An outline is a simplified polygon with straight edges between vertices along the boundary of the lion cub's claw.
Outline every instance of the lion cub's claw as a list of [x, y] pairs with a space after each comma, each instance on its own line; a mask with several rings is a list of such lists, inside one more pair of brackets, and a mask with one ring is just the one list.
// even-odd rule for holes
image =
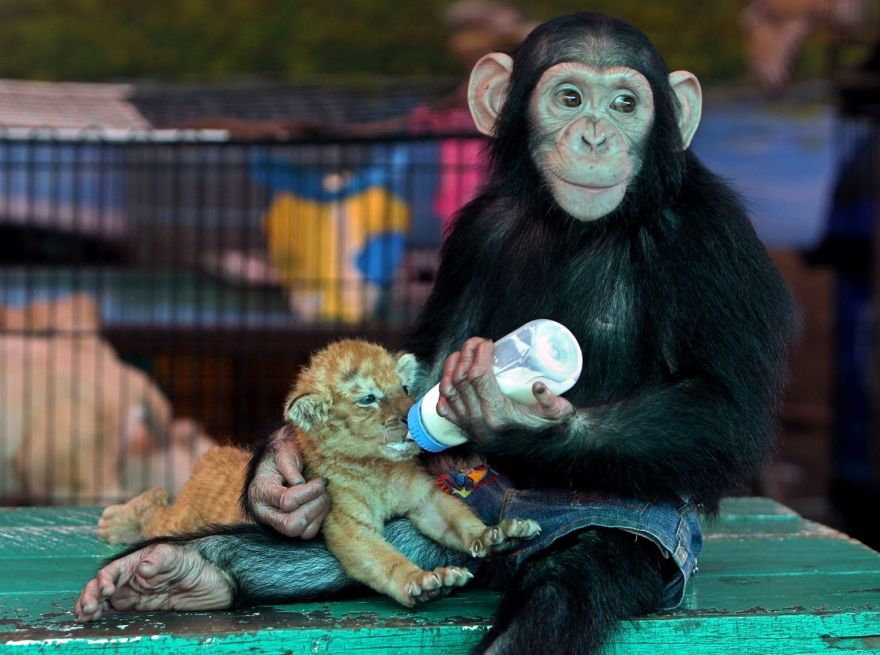
[[541, 529], [536, 521], [528, 519], [507, 519], [495, 526], [488, 527], [481, 536], [471, 542], [469, 549], [471, 556], [480, 558], [485, 557], [490, 553], [502, 551], [513, 547], [518, 539], [529, 539], [540, 533]]
[[110, 544], [125, 543], [132, 543], [141, 537], [141, 526], [139, 518], [133, 508], [126, 504], [112, 505], [105, 508], [98, 522], [97, 529], [98, 538]]
[[402, 604], [411, 607], [418, 603], [423, 603], [434, 599], [449, 592], [453, 587], [463, 586], [473, 578], [473, 574], [465, 568], [450, 566], [452, 567], [439, 567], [431, 571], [418, 570], [409, 575], [403, 586], [403, 598], [399, 599]]

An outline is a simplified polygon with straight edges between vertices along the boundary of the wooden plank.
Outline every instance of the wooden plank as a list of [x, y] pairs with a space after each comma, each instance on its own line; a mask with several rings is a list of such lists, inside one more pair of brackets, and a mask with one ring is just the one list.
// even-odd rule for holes
[[95, 507], [8, 507], [0, 509], [0, 529], [7, 527], [37, 527], [62, 526], [96, 526], [103, 508]]
[[701, 577], [700, 573], [689, 584], [681, 609], [698, 612], [702, 615], [729, 616], [739, 614], [756, 615], [775, 612], [802, 614], [813, 612], [828, 612], [843, 613], [869, 611], [880, 608], [880, 570], [871, 572], [803, 575], [733, 576]]
[[803, 575], [821, 572], [830, 573], [857, 573], [877, 571], [880, 566], [880, 555], [863, 544], [839, 539], [767, 538], [748, 537], [740, 539], [719, 540], [707, 541], [698, 562], [699, 568], [698, 576], [787, 575]]
[[776, 520], [786, 517], [791, 520], [801, 520], [800, 516], [785, 505], [766, 497], [736, 497], [727, 498], [722, 501], [719, 517], [722, 521], [746, 520], [750, 521], [771, 519]]
[[[748, 531], [746, 537], [707, 541], [701, 560], [702, 575], [724, 574], [740, 576], [752, 574], [795, 575], [821, 569], [827, 572], [848, 571], [872, 571], [877, 565], [877, 554], [861, 544], [835, 539], [798, 539], [768, 538]], [[52, 527], [48, 528], [7, 528], [0, 531], [0, 580], [4, 580], [4, 571], [9, 571], [10, 576], [28, 567], [28, 559], [48, 560], [52, 558], [60, 558], [69, 565], [71, 552], [87, 563], [86, 573], [93, 571], [100, 560], [111, 556], [119, 551], [120, 547], [107, 545], [94, 538], [94, 528], [78, 527]], [[44, 562], [39, 568], [43, 571], [52, 571], [56, 568]], [[59, 578], [52, 578], [53, 585], [59, 583]], [[38, 575], [32, 582], [43, 578]]]
[[[862, 564], [850, 571], [798, 570], [789, 569], [751, 574], [744, 571], [748, 566], [719, 574], [699, 572], [690, 584], [682, 608], [714, 614], [734, 614], [742, 612], [775, 611], [790, 611], [794, 608], [810, 611], [820, 608], [842, 612], [867, 610], [880, 605], [880, 566], [871, 570]], [[75, 557], [67, 559], [27, 560], [7, 560], [0, 572], [0, 598], [7, 596], [14, 600], [29, 595], [40, 595], [48, 592], [69, 593], [73, 599], [82, 586], [93, 574], [100, 562], [90, 558]]]
[[51, 592], [69, 592], [78, 591], [90, 579], [101, 564], [101, 558], [70, 556], [66, 558], [51, 558], [9, 559], [0, 561], [0, 597], [7, 595], [18, 597], [28, 594]]
[[0, 528], [0, 572], [7, 566], [3, 561], [25, 558], [67, 558], [74, 554], [78, 556], [100, 558], [110, 557], [121, 550], [120, 546], [107, 544], [97, 539], [94, 527], [76, 526], [44, 527]]
[[740, 520], [733, 523], [718, 523], [704, 527], [704, 536], [707, 541], [727, 539], [740, 539], [744, 537], [781, 538], [844, 538], [843, 534], [826, 526], [809, 521], [799, 520], [762, 520], [750, 522]]
[[[292, 604], [227, 612], [119, 614], [93, 624], [81, 625], [73, 622], [72, 608], [81, 585], [93, 574], [99, 559], [115, 549], [94, 539], [94, 527], [99, 511], [93, 507], [85, 513], [68, 509], [18, 512], [27, 528], [0, 528], [0, 654], [53, 652], [78, 653], [189, 653], [208, 644], [219, 652], [280, 653], [463, 653], [488, 627], [499, 596], [483, 590], [468, 590], [415, 610], [407, 610], [382, 597], [333, 603]], [[689, 589], [682, 608], [674, 612], [654, 614], [624, 625], [608, 651], [649, 655], [718, 653], [790, 655], [807, 653], [880, 652], [880, 555], [834, 531], [804, 520], [780, 505], [763, 499], [735, 499], [725, 502], [719, 519], [709, 532], [699, 571]], [[0, 510], [0, 527], [9, 519], [8, 511]]]
[[[144, 654], [189, 653], [209, 645], [216, 653], [340, 653], [374, 655], [381, 653], [464, 653], [488, 627], [485, 610], [492, 606], [496, 597], [488, 592], [471, 592], [460, 598], [444, 598], [417, 612], [402, 610], [381, 599], [356, 602], [263, 607], [233, 612], [147, 613], [121, 616], [115, 620], [85, 625], [73, 624], [58, 617], [46, 617], [40, 630], [0, 633], [0, 653], [121, 653]], [[679, 655], [683, 653], [795, 655], [809, 653], [880, 652], [880, 625], [876, 611], [843, 615], [830, 613], [786, 614], [743, 616], [657, 615], [624, 624], [605, 652], [635, 655]]]

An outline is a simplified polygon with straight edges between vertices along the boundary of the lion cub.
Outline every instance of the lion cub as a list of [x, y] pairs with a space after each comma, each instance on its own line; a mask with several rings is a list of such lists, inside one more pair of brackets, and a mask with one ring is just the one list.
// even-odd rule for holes
[[[407, 437], [406, 414], [413, 402], [404, 388], [412, 383], [416, 367], [414, 355], [405, 354], [396, 361], [387, 350], [375, 344], [351, 339], [339, 341], [314, 354], [308, 367], [301, 372], [285, 404], [285, 417], [292, 423], [294, 439], [303, 458], [305, 478], [326, 477], [332, 506], [321, 529], [327, 544], [348, 575], [408, 606], [434, 598], [445, 589], [463, 585], [473, 576], [467, 569], [450, 565], [425, 572], [383, 539], [383, 524], [392, 517], [407, 516], [422, 533], [448, 547], [480, 558], [511, 545], [514, 539], [529, 538], [540, 532], [536, 521], [508, 520], [488, 528], [458, 499], [441, 491], [416, 459], [421, 449]], [[126, 504], [106, 509], [99, 525], [99, 537], [121, 541], [201, 528], [209, 524], [246, 521], [238, 506], [247, 464], [247, 453], [238, 449], [218, 448], [206, 453], [183, 488], [177, 502], [169, 506], [162, 490], [150, 490]]]
[[140, 539], [173, 534], [189, 533], [217, 524], [235, 524], [253, 521], [242, 511], [240, 499], [251, 454], [247, 450], [229, 446], [215, 446], [204, 453], [196, 462], [192, 472], [173, 503], [165, 489], [156, 487], [148, 490], [124, 504], [107, 506], [98, 521], [97, 536], [108, 543], [132, 543]]
[[328, 546], [350, 576], [408, 606], [434, 597], [445, 588], [464, 585], [472, 576], [467, 569], [451, 566], [425, 572], [383, 539], [383, 524], [392, 517], [405, 516], [424, 534], [447, 547], [479, 557], [513, 544], [511, 540], [532, 537], [540, 531], [536, 521], [507, 520], [492, 529], [483, 524], [462, 501], [439, 490], [433, 479], [415, 460], [421, 449], [407, 437], [406, 415], [413, 402], [404, 389], [412, 384], [416, 369], [416, 358], [408, 353], [395, 361], [384, 347], [358, 340], [342, 340], [315, 354], [308, 369], [302, 372], [286, 402], [285, 415], [297, 428], [294, 438], [304, 459], [306, 479], [321, 476], [330, 480], [331, 509], [321, 528]]

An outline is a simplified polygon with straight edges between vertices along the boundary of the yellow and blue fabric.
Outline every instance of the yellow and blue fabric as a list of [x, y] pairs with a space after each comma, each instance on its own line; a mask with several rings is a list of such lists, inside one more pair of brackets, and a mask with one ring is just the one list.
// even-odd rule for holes
[[403, 257], [410, 224], [410, 206], [403, 197], [407, 157], [404, 148], [384, 147], [369, 154], [368, 165], [351, 171], [322, 169], [301, 165], [269, 154], [254, 161], [252, 172], [255, 180], [272, 191], [271, 200], [263, 220], [267, 237], [269, 258], [291, 295], [292, 305], [308, 318], [347, 322], [356, 322], [370, 317], [381, 291], [390, 285]]

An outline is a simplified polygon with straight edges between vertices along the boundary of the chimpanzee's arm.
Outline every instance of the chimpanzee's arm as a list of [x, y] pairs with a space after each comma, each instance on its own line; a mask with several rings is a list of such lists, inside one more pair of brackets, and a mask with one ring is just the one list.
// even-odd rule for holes
[[[706, 381], [695, 379], [649, 389], [620, 403], [583, 409], [560, 423], [539, 432], [506, 431], [480, 450], [501, 469], [545, 485], [598, 488], [629, 495], [674, 499], [686, 495], [712, 505], [720, 493], [748, 478], [769, 451], [771, 419], [767, 408], [749, 398], [729, 399], [727, 392]], [[521, 469], [525, 457], [529, 463], [528, 471]]]
[[243, 508], [249, 516], [288, 537], [312, 538], [317, 535], [321, 524], [330, 507], [329, 498], [326, 493], [326, 481], [320, 478], [308, 481], [303, 478], [300, 456], [292, 439], [290, 426], [284, 426], [261, 441], [255, 446], [248, 469], [241, 500]]
[[[687, 495], [712, 507], [724, 492], [749, 480], [771, 449], [775, 426], [774, 417], [785, 375], [787, 347], [793, 324], [789, 294], [755, 235], [744, 227], [735, 242], [725, 237], [718, 248], [703, 248], [701, 252], [673, 259], [682, 263], [678, 274], [659, 268], [654, 273], [659, 277], [666, 273], [666, 288], [642, 295], [652, 301], [672, 305], [666, 319], [647, 327], [656, 355], [664, 360], [662, 376], [649, 380], [622, 399], [600, 405], [577, 407], [577, 411], [543, 428], [502, 430], [486, 440], [474, 435], [477, 446], [499, 469], [540, 485], [590, 487], [641, 497], [676, 498]], [[590, 352], [586, 350], [584, 376], [590, 376]]]

